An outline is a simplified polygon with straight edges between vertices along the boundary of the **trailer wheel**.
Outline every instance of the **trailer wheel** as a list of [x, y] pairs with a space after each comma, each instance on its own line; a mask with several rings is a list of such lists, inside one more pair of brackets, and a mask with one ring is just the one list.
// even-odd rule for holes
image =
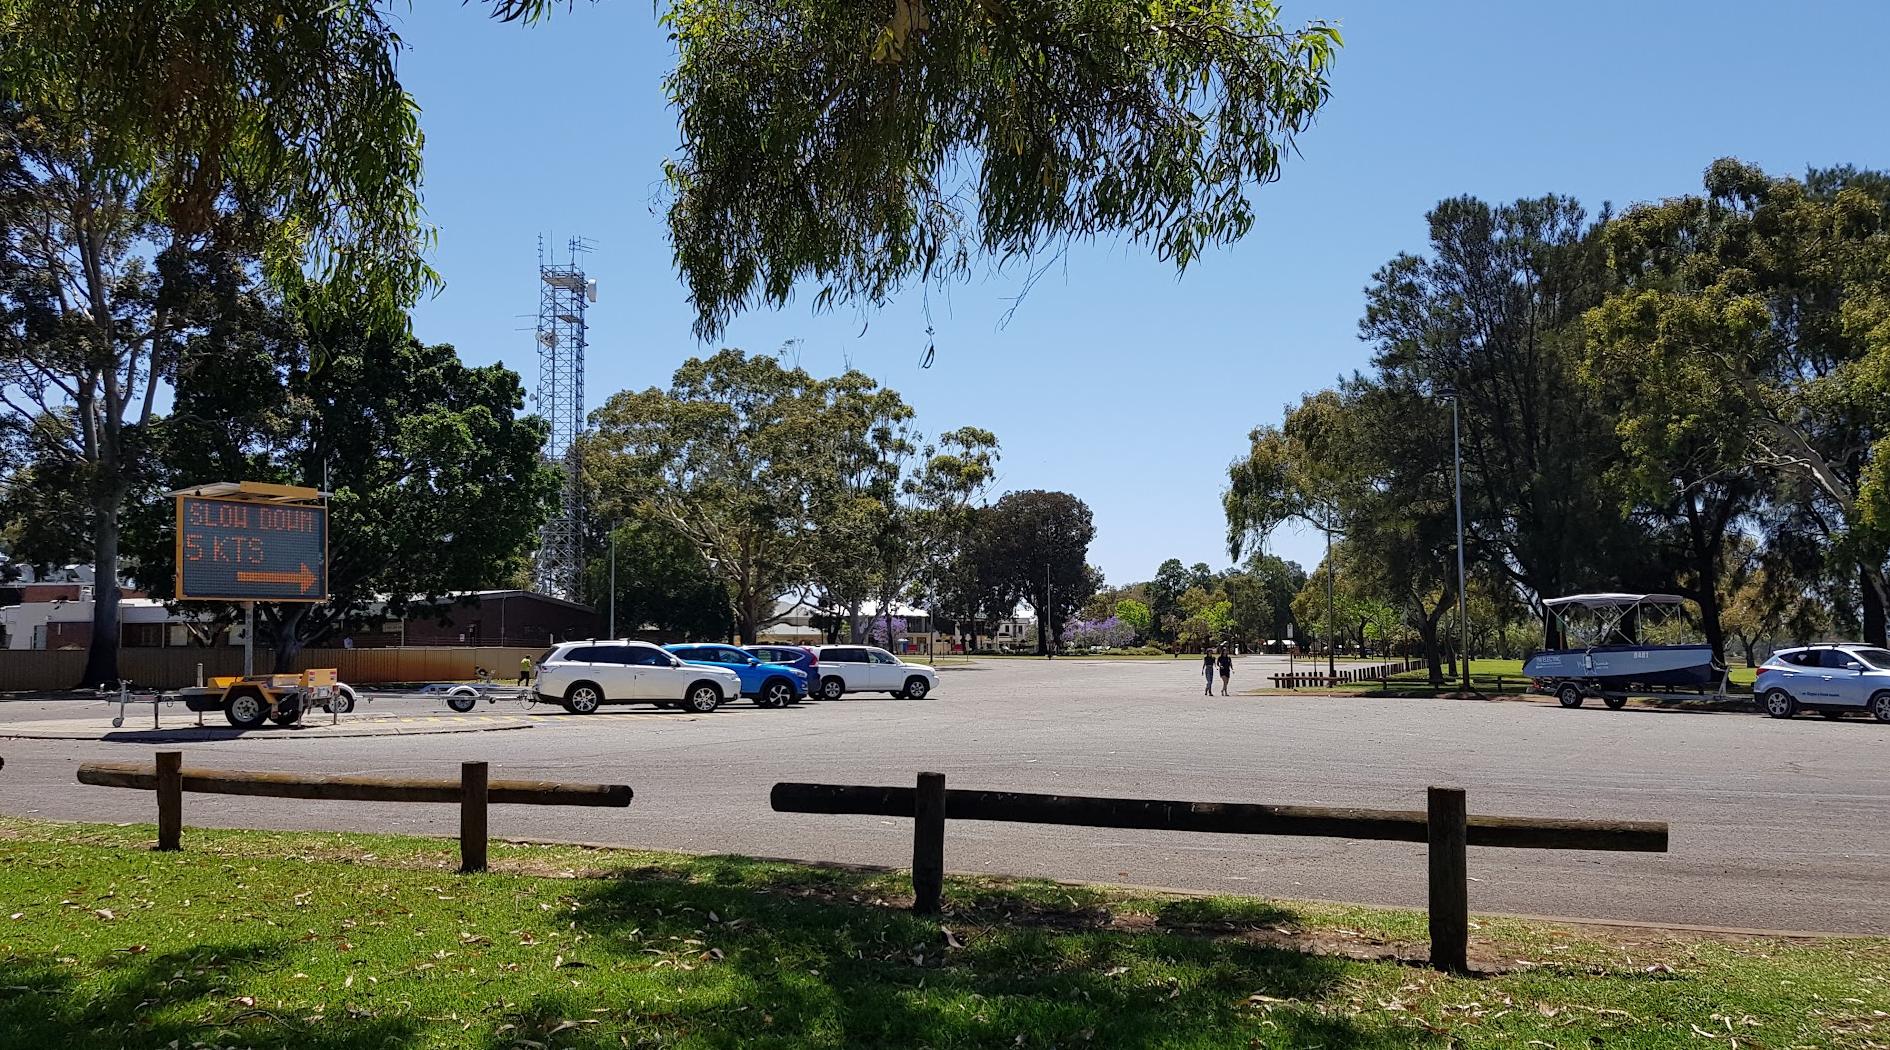
[[477, 701], [477, 694], [470, 690], [461, 691], [455, 690], [449, 694], [446, 700], [447, 706], [452, 710], [461, 714], [470, 712], [475, 708]]
[[1622, 710], [1626, 705], [1627, 701], [1627, 697], [1623, 696], [1603, 696], [1604, 705], [1611, 710]]
[[223, 707], [226, 718], [232, 726], [241, 730], [257, 729], [266, 721], [268, 706], [260, 691], [253, 688], [234, 689], [225, 695]]
[[1572, 709], [1581, 707], [1584, 700], [1583, 692], [1577, 684], [1572, 682], [1565, 682], [1557, 689], [1557, 699], [1561, 706]]
[[298, 694], [291, 694], [284, 697], [277, 705], [275, 712], [269, 717], [279, 726], [290, 726], [299, 721], [303, 713], [303, 698]]
[[326, 710], [335, 715], [349, 714], [353, 711], [356, 703], [356, 697], [352, 690], [344, 685], [337, 684], [334, 693], [325, 703]]
[[1798, 704], [1790, 694], [1781, 689], [1774, 689], [1765, 694], [1763, 701], [1764, 709], [1769, 716], [1781, 719], [1791, 719], [1797, 712]]

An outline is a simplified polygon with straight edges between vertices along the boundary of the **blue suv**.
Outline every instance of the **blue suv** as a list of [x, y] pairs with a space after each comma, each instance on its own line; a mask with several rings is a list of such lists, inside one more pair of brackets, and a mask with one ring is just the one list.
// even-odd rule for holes
[[732, 671], [741, 679], [741, 696], [751, 698], [759, 707], [780, 708], [800, 701], [808, 693], [808, 675], [794, 667], [765, 662], [737, 647], [718, 643], [690, 643], [665, 646], [666, 650], [688, 663], [717, 667]]

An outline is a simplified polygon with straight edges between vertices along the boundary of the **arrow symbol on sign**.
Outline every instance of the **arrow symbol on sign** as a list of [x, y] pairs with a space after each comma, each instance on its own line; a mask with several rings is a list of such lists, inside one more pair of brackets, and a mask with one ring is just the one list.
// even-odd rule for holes
[[302, 563], [296, 572], [239, 571], [235, 574], [239, 583], [270, 583], [299, 585], [300, 593], [307, 594], [317, 581], [317, 577], [306, 564]]

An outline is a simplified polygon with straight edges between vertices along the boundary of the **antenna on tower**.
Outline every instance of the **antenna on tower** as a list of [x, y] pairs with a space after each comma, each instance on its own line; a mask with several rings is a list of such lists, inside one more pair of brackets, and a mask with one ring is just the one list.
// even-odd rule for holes
[[586, 307], [597, 300], [596, 282], [586, 277], [580, 259], [594, 250], [594, 243], [577, 236], [567, 241], [567, 259], [559, 264], [553, 250], [548, 258], [543, 234], [538, 239], [540, 301], [535, 337], [539, 360], [539, 381], [536, 396], [537, 409], [550, 425], [543, 458], [563, 473], [558, 509], [542, 528], [534, 575], [539, 591], [566, 599], [575, 599], [582, 560], [583, 508], [578, 439], [584, 431], [584, 362], [587, 339]]

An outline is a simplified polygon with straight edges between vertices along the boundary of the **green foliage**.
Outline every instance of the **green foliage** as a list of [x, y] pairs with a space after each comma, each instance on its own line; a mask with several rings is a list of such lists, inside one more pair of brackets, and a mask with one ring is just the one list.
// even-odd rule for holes
[[217, 228], [233, 200], [258, 236], [259, 256], [271, 283], [326, 319], [371, 317], [375, 322], [404, 332], [406, 306], [438, 282], [420, 257], [429, 237], [420, 220], [421, 142], [417, 106], [397, 81], [394, 58], [400, 42], [376, 3], [321, 0], [93, 0], [82, 5], [50, 0], [0, 0], [0, 98], [30, 114], [59, 118], [84, 145], [84, 181], [107, 207], [121, 200], [172, 236], [191, 239]]
[[730, 348], [706, 359], [692, 358], [677, 370], [670, 389], [617, 393], [593, 414], [593, 432], [584, 438], [579, 457], [591, 491], [597, 495], [593, 512], [608, 520], [641, 517], [663, 524], [696, 548], [728, 588], [739, 633], [749, 642], [766, 623], [773, 600], [809, 575], [817, 532], [814, 509], [836, 463], [821, 445], [826, 388], [803, 370], [785, 368], [773, 357], [751, 356]]
[[[519, 376], [500, 365], [467, 367], [449, 345], [430, 345], [377, 328], [327, 327], [304, 332], [260, 303], [252, 303], [249, 322], [205, 332], [190, 345], [172, 413], [158, 423], [167, 488], [234, 478], [328, 488], [330, 600], [325, 606], [261, 607], [261, 620], [276, 631], [278, 660], [340, 632], [404, 613], [411, 603], [431, 604], [448, 591], [490, 587], [498, 570], [529, 550], [557, 492], [558, 476], [539, 459], [547, 427], [537, 417], [523, 417], [524, 391]], [[169, 597], [174, 581], [174, 520], [168, 499], [141, 503], [128, 536], [141, 583], [156, 597]]]
[[1135, 599], [1122, 599], [1115, 604], [1114, 611], [1115, 616], [1134, 631], [1138, 638], [1150, 638], [1154, 624], [1154, 616], [1149, 606], [1143, 602]]
[[590, 560], [585, 571], [585, 588], [601, 607], [611, 601], [608, 545], [614, 538], [616, 553], [616, 624], [621, 635], [647, 627], [700, 640], [724, 639], [732, 632], [731, 606], [725, 587], [698, 549], [661, 521], [632, 518], [605, 538], [605, 550]]
[[[1332, 25], [1282, 29], [1275, 5], [1265, 0], [1191, 0], [1128, 5], [1110, 0], [901, 0], [867, 4], [812, 0], [670, 0], [663, 17], [680, 54], [666, 85], [681, 120], [682, 153], [668, 164], [671, 242], [698, 313], [697, 334], [711, 338], [747, 306], [784, 303], [801, 281], [818, 282], [817, 304], [881, 302], [908, 280], [947, 282], [970, 274], [980, 259], [1007, 261], [1103, 234], [1121, 233], [1183, 269], [1209, 248], [1244, 236], [1255, 218], [1247, 190], [1278, 178], [1283, 160], [1328, 97], [1328, 72], [1341, 38]], [[547, 9], [536, 0], [501, 0], [501, 16], [531, 17]]]
[[1705, 193], [1632, 209], [1609, 227], [1607, 244], [1623, 286], [1588, 316], [1594, 347], [1588, 371], [1621, 399], [1620, 440], [1651, 485], [1670, 472], [1682, 478], [1736, 473], [1786, 484], [1785, 503], [1799, 503], [1815, 530], [1828, 537], [1832, 567], [1847, 566], [1862, 579], [1865, 636], [1882, 644], [1890, 592], [1883, 565], [1890, 551], [1890, 326], [1890, 216], [1883, 175], [1840, 169], [1812, 173], [1809, 183], [1773, 177], [1735, 160], [1720, 160], [1706, 174]]
[[975, 427], [952, 430], [927, 444], [912, 426], [913, 411], [898, 394], [855, 370], [823, 381], [771, 358], [726, 349], [707, 359], [690, 359], [676, 372], [670, 389], [619, 393], [598, 410], [580, 453], [595, 512], [607, 520], [635, 518], [660, 524], [693, 547], [727, 588], [738, 633], [749, 640], [770, 623], [775, 598], [801, 587], [810, 590], [820, 605], [845, 609], [874, 596], [890, 605], [936, 565], [968, 527], [967, 508], [991, 477], [997, 457], [996, 437]]
[[[1606, 407], [1577, 381], [1583, 353], [1582, 312], [1601, 301], [1608, 277], [1599, 232], [1610, 216], [1593, 221], [1575, 200], [1552, 195], [1495, 206], [1467, 197], [1443, 201], [1428, 215], [1430, 250], [1426, 255], [1402, 254], [1377, 271], [1369, 288], [1360, 333], [1373, 347], [1377, 383], [1404, 396], [1426, 397], [1438, 403], [1453, 391], [1461, 406], [1467, 524], [1482, 555], [1505, 568], [1519, 587], [1551, 597], [1585, 585], [1612, 586], [1636, 553], [1633, 532], [1624, 528], [1618, 498], [1601, 485], [1617, 447]], [[1426, 430], [1435, 435], [1439, 414], [1432, 412]]]
[[1082, 606], [1101, 585], [1100, 574], [1087, 564], [1087, 551], [1095, 533], [1092, 515], [1087, 505], [1069, 493], [1036, 490], [1011, 491], [980, 512], [971, 558], [977, 566], [975, 573], [996, 596], [989, 604], [997, 608], [1013, 608], [1021, 600], [1036, 610], [1040, 652], [1060, 633], [1065, 617]]

